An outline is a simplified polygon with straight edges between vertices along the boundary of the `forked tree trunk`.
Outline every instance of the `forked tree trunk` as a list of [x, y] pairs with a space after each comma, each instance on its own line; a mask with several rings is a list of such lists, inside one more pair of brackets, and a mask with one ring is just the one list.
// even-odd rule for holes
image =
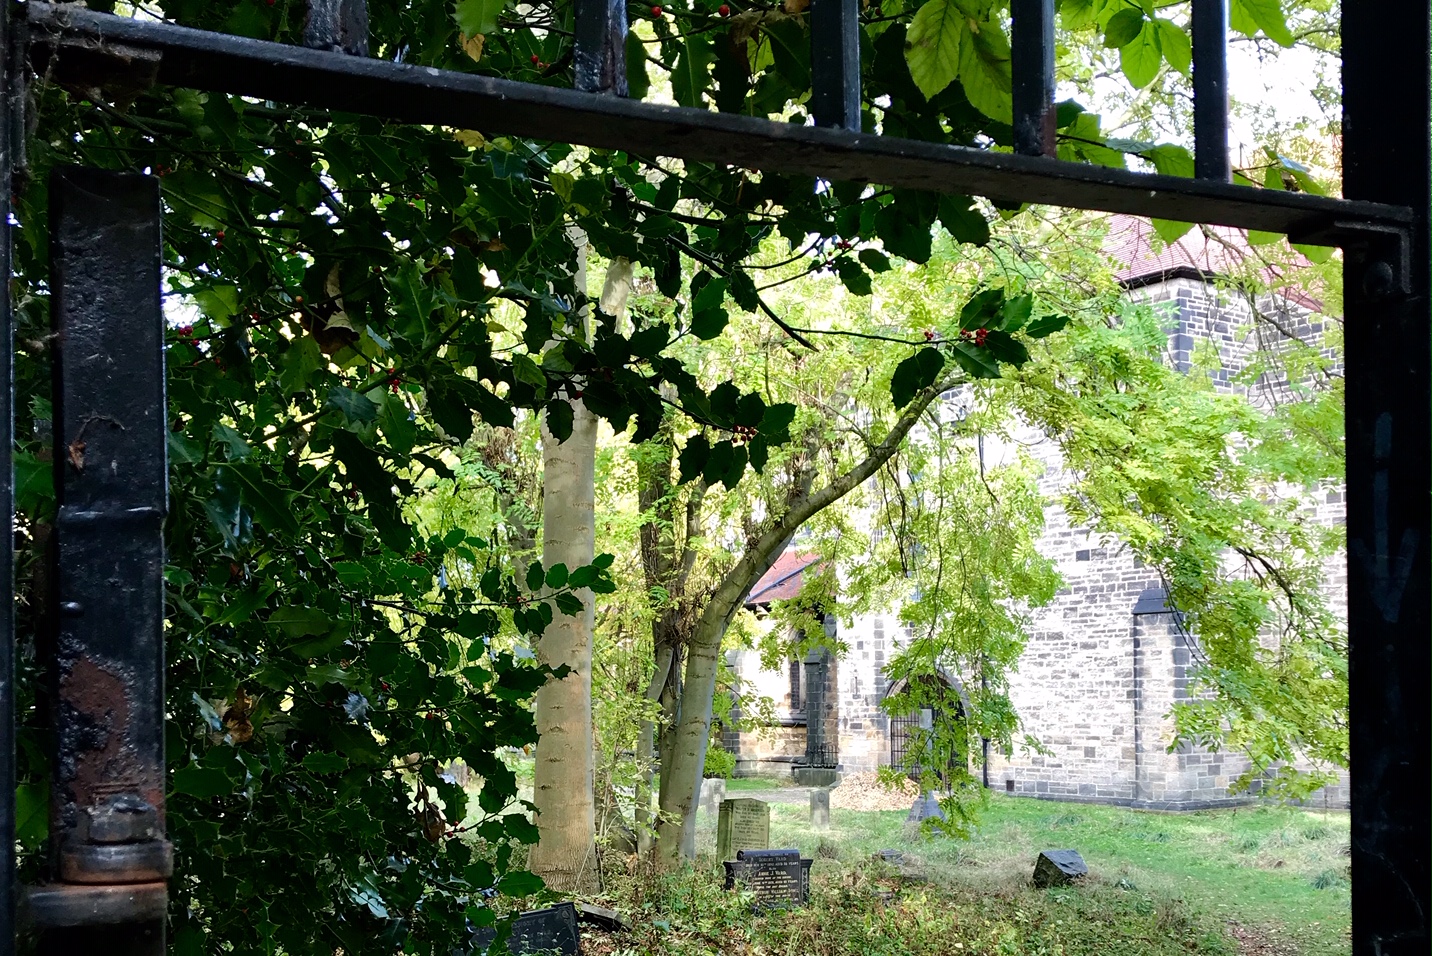
[[904, 410], [884, 440], [871, 449], [863, 460], [816, 492], [809, 492], [809, 475], [803, 488], [793, 494], [784, 513], [775, 517], [767, 529], [749, 544], [737, 563], [723, 579], [704, 610], [689, 641], [685, 677], [669, 754], [663, 756], [658, 827], [657, 866], [669, 869], [694, 856], [695, 813], [710, 728], [716, 680], [723, 637], [754, 583], [768, 570], [804, 522], [836, 502], [876, 472], [895, 453], [914, 424], [935, 397], [955, 383], [947, 380], [922, 390]]
[[[557, 613], [538, 643], [539, 661], [552, 667], [567, 666], [571, 671], [562, 679], [548, 681], [535, 695], [535, 719], [539, 737], [534, 774], [534, 800], [538, 813], [539, 840], [529, 858], [529, 868], [555, 890], [574, 894], [597, 890], [598, 874], [595, 839], [594, 754], [592, 719], [592, 654], [595, 617], [592, 591], [578, 591], [584, 610], [575, 617]], [[598, 421], [579, 399], [572, 399], [573, 421], [571, 436], [559, 444], [543, 422], [543, 564], [549, 568], [561, 562], [570, 570], [592, 563], [595, 552], [594, 503], [594, 466]], [[603, 311], [614, 315], [624, 308], [631, 281], [630, 264], [618, 259], [609, 269], [601, 301]], [[578, 289], [585, 289], [585, 245], [579, 245]]]

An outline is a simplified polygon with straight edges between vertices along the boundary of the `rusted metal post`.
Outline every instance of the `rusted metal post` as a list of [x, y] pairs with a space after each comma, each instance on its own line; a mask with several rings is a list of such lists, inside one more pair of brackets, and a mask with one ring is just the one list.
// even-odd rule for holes
[[15, 662], [13, 548], [14, 483], [13, 478], [13, 318], [8, 278], [11, 273], [11, 246], [10, 225], [13, 163], [11, 77], [19, 62], [10, 54], [12, 3], [0, 0], [0, 275], [7, 280], [0, 294], [0, 956], [13, 954], [16, 904], [15, 809], [16, 778], [15, 729]]
[[628, 96], [626, 58], [626, 41], [629, 30], [626, 0], [576, 0], [574, 71], [574, 86], [578, 91], [609, 94], [621, 97]]
[[165, 881], [172, 871], [172, 850], [164, 835], [163, 521], [167, 510], [166, 415], [160, 282], [160, 200], [156, 178], [70, 167], [54, 173], [51, 183], [51, 307], [56, 346], [54, 365], [56, 525], [53, 570], [54, 659], [51, 663], [54, 733], [51, 817], [52, 882], [27, 893], [29, 917], [42, 932], [42, 953], [110, 952], [163, 953]]
[[308, 14], [304, 34], [304, 45], [312, 48], [344, 53], [355, 56], [366, 57], [369, 49], [367, 0], [308, 0]]

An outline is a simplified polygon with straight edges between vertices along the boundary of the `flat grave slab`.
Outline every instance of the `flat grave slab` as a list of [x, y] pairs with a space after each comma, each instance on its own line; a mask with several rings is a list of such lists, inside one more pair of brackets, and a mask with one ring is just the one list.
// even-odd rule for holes
[[755, 893], [754, 909], [758, 911], [805, 905], [809, 898], [809, 876], [812, 859], [802, 859], [797, 849], [778, 849], [774, 850], [744, 850], [739, 852], [736, 861], [723, 861], [726, 872], [725, 887], [729, 891], [741, 885]]
[[[513, 921], [507, 943], [508, 951], [515, 956], [539, 953], [546, 954], [555, 953], [561, 956], [581, 956], [577, 909], [573, 903], [565, 902], [544, 909], [524, 912]], [[496, 938], [496, 928], [484, 927], [475, 931], [470, 938], [469, 956], [486, 953]]]

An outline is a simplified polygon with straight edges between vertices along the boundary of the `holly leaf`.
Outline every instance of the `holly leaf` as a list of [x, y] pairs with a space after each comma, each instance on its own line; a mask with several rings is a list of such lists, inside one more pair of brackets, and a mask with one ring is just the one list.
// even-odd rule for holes
[[932, 385], [944, 365], [944, 358], [937, 348], [927, 347], [908, 357], [898, 364], [891, 380], [891, 394], [893, 403], [897, 409], [904, 409], [921, 390]]
[[870, 276], [858, 262], [845, 256], [841, 256], [834, 260], [833, 265], [845, 288], [853, 294], [861, 296], [870, 296], [873, 290]]
[[1034, 319], [1024, 328], [1024, 334], [1030, 338], [1035, 339], [1043, 338], [1062, 330], [1071, 323], [1069, 317], [1062, 315], [1045, 315]]
[[710, 455], [710, 445], [705, 436], [697, 434], [691, 437], [686, 443], [678, 457], [681, 479], [683, 483], [690, 481], [701, 475], [705, 468], [706, 463]]
[[378, 406], [363, 394], [344, 386], [334, 386], [330, 390], [325, 401], [325, 407], [339, 410], [350, 423], [368, 423], [376, 420], [378, 413]]
[[287, 497], [277, 486], [268, 480], [258, 466], [245, 463], [231, 463], [225, 467], [237, 478], [242, 490], [243, 499], [260, 523], [271, 531], [295, 537], [299, 532], [300, 526]]
[[546, 409], [547, 417], [546, 421], [547, 429], [559, 443], [565, 442], [571, 435], [573, 427], [574, 411], [571, 405], [565, 399], [555, 399], [547, 404]]
[[961, 367], [973, 377], [989, 379], [999, 378], [1000, 374], [997, 362], [987, 350], [961, 342], [953, 342], [951, 345], [953, 358]]
[[350, 765], [347, 757], [331, 752], [313, 752], [304, 757], [301, 763], [304, 768], [314, 773], [322, 775], [342, 772]]

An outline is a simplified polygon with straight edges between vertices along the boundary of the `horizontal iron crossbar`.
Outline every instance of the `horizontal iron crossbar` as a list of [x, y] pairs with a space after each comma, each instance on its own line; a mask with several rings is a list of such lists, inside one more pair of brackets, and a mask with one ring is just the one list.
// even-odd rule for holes
[[1328, 244], [1360, 242], [1362, 234], [1341, 228], [1343, 223], [1371, 223], [1402, 230], [1415, 220], [1407, 208], [1070, 163], [1042, 157], [1016, 155], [657, 104], [303, 48], [31, 1], [26, 7], [32, 51], [43, 59], [58, 51], [53, 76], [111, 74], [124, 63], [162, 83], [388, 118], [596, 147], [855, 182], [981, 196], [997, 201], [1037, 203], [1312, 236]]

